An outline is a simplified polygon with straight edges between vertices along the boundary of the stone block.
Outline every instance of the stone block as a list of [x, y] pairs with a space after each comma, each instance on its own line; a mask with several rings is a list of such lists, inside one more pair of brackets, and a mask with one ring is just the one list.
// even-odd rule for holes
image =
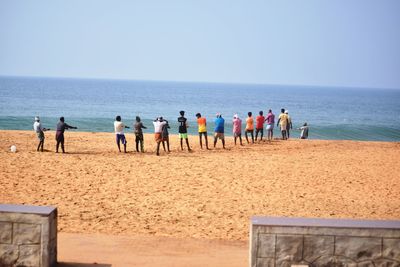
[[258, 241], [258, 250], [257, 257], [266, 258], [271, 258], [275, 257], [275, 246], [276, 236], [274, 235], [263, 234], [259, 234]]
[[391, 260], [389, 259], [382, 258], [380, 259], [374, 260], [374, 267], [400, 267], [400, 262], [398, 261]]
[[291, 263], [296, 263], [302, 261], [303, 247], [303, 236], [299, 235], [277, 235], [276, 248], [276, 260], [277, 266], [281, 266], [284, 262]]
[[322, 256], [312, 263], [310, 266], [315, 267], [357, 267], [357, 263], [354, 261], [345, 257], [337, 256]]
[[39, 267], [40, 265], [40, 245], [21, 245], [19, 248], [19, 257], [16, 266], [33, 267]]
[[11, 244], [12, 242], [12, 223], [4, 222], [0, 222], [0, 244]]
[[16, 245], [10, 245], [0, 244], [0, 266], [12, 266], [14, 265], [18, 258], [18, 246]]
[[318, 258], [322, 256], [333, 256], [334, 252], [334, 237], [332, 236], [304, 236], [304, 244], [303, 259], [308, 262], [312, 262], [316, 260]]
[[336, 237], [335, 250], [335, 254], [338, 255], [345, 256], [358, 262], [361, 261], [372, 260], [381, 257], [381, 246], [382, 238], [353, 237], [347, 237], [342, 236]]
[[273, 258], [259, 258], [257, 259], [257, 263], [256, 267], [275, 267], [275, 263]]
[[35, 224], [14, 223], [13, 239], [13, 243], [16, 244], [39, 244], [41, 240], [41, 225]]
[[383, 257], [393, 259], [397, 261], [400, 261], [400, 239], [383, 239]]

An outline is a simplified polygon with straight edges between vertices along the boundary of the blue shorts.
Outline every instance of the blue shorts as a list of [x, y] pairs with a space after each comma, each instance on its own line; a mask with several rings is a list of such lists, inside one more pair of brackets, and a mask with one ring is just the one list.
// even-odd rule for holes
[[125, 146], [126, 142], [125, 135], [123, 134], [116, 134], [116, 140], [117, 144], [119, 144], [121, 140], [122, 144], [124, 144]]

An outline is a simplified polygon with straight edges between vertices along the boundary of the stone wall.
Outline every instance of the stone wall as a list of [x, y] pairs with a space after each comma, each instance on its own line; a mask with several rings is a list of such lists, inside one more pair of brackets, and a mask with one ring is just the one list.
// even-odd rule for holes
[[33, 267], [43, 267], [56, 266], [57, 260], [57, 209], [52, 207], [42, 207], [18, 205], [6, 205], [0, 204], [0, 267], [12, 267], [16, 266]]
[[379, 221], [357, 220], [312, 219], [267, 217], [254, 217], [251, 224], [250, 237], [250, 267], [282, 267], [298, 265], [313, 266], [336, 266], [373, 267], [377, 266], [386, 267], [400, 267], [400, 221]]

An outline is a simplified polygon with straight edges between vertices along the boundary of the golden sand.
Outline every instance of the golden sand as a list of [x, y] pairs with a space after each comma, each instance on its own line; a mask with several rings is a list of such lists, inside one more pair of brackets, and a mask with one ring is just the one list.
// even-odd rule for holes
[[[247, 240], [251, 215], [336, 218], [400, 219], [400, 143], [377, 142], [297, 140], [265, 142], [235, 147], [231, 137], [227, 137], [227, 149], [223, 150], [220, 143], [210, 151], [199, 149], [197, 136], [189, 136], [193, 148], [193, 153], [178, 150], [178, 138], [171, 134], [172, 153], [168, 154], [162, 152], [158, 158], [155, 154], [155, 145], [152, 135], [145, 135], [145, 154], [133, 152], [134, 138], [132, 133], [127, 134], [129, 154], [118, 153], [113, 133], [99, 133], [65, 132], [67, 154], [54, 153], [55, 147], [54, 132], [46, 132], [45, 153], [36, 152], [37, 141], [35, 133], [30, 131], [0, 131], [0, 203], [8, 203], [38, 205], [53, 205], [58, 207], [59, 215], [58, 225], [61, 232], [78, 233], [133, 234], [147, 234], [163, 236], [234, 240]], [[9, 149], [14, 143], [17, 147], [17, 153], [11, 153]]]

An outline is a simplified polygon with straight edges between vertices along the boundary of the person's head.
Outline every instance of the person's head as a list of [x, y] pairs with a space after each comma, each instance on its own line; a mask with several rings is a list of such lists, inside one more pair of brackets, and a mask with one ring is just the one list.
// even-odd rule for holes
[[184, 116], [185, 112], [186, 111], [181, 111], [179, 112], [181, 116]]
[[141, 120], [142, 119], [138, 116], [136, 116], [136, 122], [140, 122]]
[[288, 114], [289, 113], [288, 110], [285, 110], [285, 114]]
[[219, 118], [221, 117], [221, 114], [220, 113], [216, 113], [216, 117]]
[[262, 116], [263, 115], [263, 111], [259, 111], [259, 115]]
[[201, 116], [200, 112], [199, 114], [198, 112], [195, 116], [198, 118], [202, 117]]
[[36, 116], [35, 119], [35, 121], [39, 122], [40, 120], [39, 116]]
[[233, 117], [233, 119], [238, 119], [238, 117], [239, 119], [238, 114], [235, 114]]
[[272, 111], [273, 110], [269, 109], [269, 113], [272, 113]]
[[119, 116], [116, 116], [116, 121], [121, 121], [121, 116], [117, 115]]
[[307, 126], [307, 122], [306, 121], [303, 125], [303, 126]]
[[285, 113], [285, 109], [283, 107], [281, 110], [281, 113]]
[[252, 112], [248, 112], [248, 117], [251, 117], [252, 116]]
[[64, 122], [64, 117], [60, 117], [60, 121], [63, 122]]
[[162, 122], [163, 121], [163, 117], [161, 117], [163, 116], [159, 117], [159, 121]]

